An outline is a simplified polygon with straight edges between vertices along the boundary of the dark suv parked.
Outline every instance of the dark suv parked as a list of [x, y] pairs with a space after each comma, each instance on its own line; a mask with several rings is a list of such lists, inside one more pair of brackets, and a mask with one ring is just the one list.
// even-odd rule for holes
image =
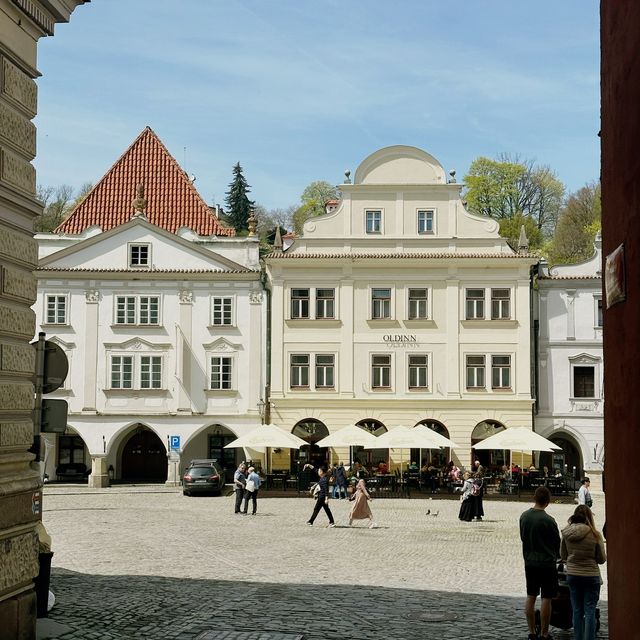
[[220, 495], [224, 487], [225, 481], [225, 474], [223, 468], [216, 460], [209, 459], [207, 460], [192, 460], [189, 466], [185, 471], [183, 477], [183, 494], [189, 496], [195, 493], [213, 493]]

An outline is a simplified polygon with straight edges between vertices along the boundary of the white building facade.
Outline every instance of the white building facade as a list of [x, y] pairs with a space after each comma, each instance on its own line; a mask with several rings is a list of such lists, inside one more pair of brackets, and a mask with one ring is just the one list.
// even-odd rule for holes
[[[153, 213], [161, 199], [153, 200], [153, 190], [139, 191], [135, 216], [131, 202], [136, 190], [128, 189], [128, 221], [121, 223], [91, 212], [92, 201], [107, 203], [95, 205], [98, 212], [112, 201], [99, 191], [120, 192], [120, 176], [136, 163], [126, 154], [105, 177], [56, 234], [39, 234], [38, 298], [34, 306], [39, 330], [65, 350], [71, 367], [64, 387], [49, 396], [66, 399], [69, 406], [68, 425], [65, 434], [46, 434], [48, 445], [46, 471], [52, 481], [80, 463], [92, 471], [89, 482], [102, 487], [109, 479], [146, 482], [173, 481], [193, 458], [219, 458], [229, 473], [246, 453], [223, 446], [262, 423], [258, 406], [265, 386], [266, 304], [261, 282], [257, 236], [239, 238], [228, 235], [200, 235], [185, 225], [209, 225], [222, 234], [211, 214], [170, 156], [166, 184], [156, 187], [166, 203], [167, 192], [176, 192], [175, 202], [183, 201], [182, 187], [201, 209], [202, 220], [178, 212], [162, 221]], [[166, 151], [152, 133], [145, 132], [127, 153], [142, 158], [140, 146], [151, 145], [165, 158]], [[169, 454], [171, 436], [180, 438], [175, 453]], [[100, 221], [111, 228], [102, 231]], [[167, 230], [172, 224], [178, 232]]]
[[[316, 461], [348, 457], [348, 450], [322, 451], [313, 445], [321, 436], [349, 424], [361, 424], [378, 434], [399, 425], [427, 424], [454, 440], [462, 448], [439, 453], [468, 467], [472, 454], [489, 466], [505, 462], [502, 452], [472, 452], [472, 445], [501, 428], [520, 426], [532, 428], [530, 291], [531, 269], [537, 260], [525, 251], [516, 254], [499, 235], [496, 221], [467, 213], [460, 198], [461, 185], [447, 180], [441, 164], [431, 155], [413, 147], [397, 146], [379, 150], [361, 163], [352, 182], [340, 185], [343, 200], [327, 214], [307, 221], [302, 236], [284, 251], [276, 251], [265, 257], [271, 300], [271, 356], [270, 379], [272, 420], [313, 443], [302, 456]], [[282, 467], [297, 462], [283, 451], [272, 465]], [[365, 457], [382, 458], [381, 453], [360, 452]], [[391, 451], [392, 463], [400, 461], [400, 452]]]
[[550, 268], [542, 265], [538, 283], [539, 342], [538, 353], [538, 405], [534, 429], [563, 448], [557, 454], [543, 454], [540, 461], [578, 478], [586, 474], [592, 481], [592, 491], [601, 490], [604, 459], [603, 332], [603, 307], [601, 269], [602, 265], [601, 238], [597, 236], [593, 258], [582, 263], [557, 266]]

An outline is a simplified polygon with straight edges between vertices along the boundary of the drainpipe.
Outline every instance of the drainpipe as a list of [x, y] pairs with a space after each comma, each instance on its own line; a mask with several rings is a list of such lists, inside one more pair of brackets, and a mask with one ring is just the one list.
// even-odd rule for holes
[[264, 418], [265, 424], [271, 424], [270, 382], [271, 376], [271, 291], [268, 285], [266, 270], [263, 268], [261, 275], [261, 281], [266, 297], [266, 369], [265, 376], [264, 399], [265, 404], [264, 413]]

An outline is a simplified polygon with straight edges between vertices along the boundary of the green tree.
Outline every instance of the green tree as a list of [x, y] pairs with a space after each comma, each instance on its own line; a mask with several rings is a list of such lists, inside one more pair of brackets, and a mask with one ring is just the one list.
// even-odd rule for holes
[[34, 231], [49, 233], [54, 231], [63, 221], [73, 208], [73, 187], [64, 184], [57, 187], [38, 185], [36, 193], [36, 197], [40, 200], [44, 207], [42, 215], [34, 222]]
[[226, 201], [227, 208], [225, 217], [229, 224], [238, 232], [246, 231], [248, 227], [247, 221], [251, 214], [254, 202], [249, 199], [247, 194], [250, 193], [250, 187], [242, 172], [242, 168], [239, 162], [233, 168], [233, 181], [228, 185], [230, 190], [226, 192]]
[[535, 222], [532, 218], [525, 216], [521, 213], [516, 213], [512, 218], [504, 218], [499, 221], [499, 232], [501, 236], [507, 240], [512, 248], [517, 251], [521, 227], [524, 225], [526, 234], [529, 244], [529, 250], [535, 250], [539, 249], [543, 246], [544, 238], [542, 233]]
[[531, 218], [544, 237], [548, 237], [552, 235], [563, 200], [565, 188], [548, 166], [535, 166], [534, 162], [519, 157], [502, 154], [496, 161], [482, 156], [473, 161], [465, 178], [466, 189], [464, 195], [470, 212], [491, 217], [499, 220], [512, 218], [518, 214]]
[[325, 181], [314, 181], [306, 187], [301, 196], [301, 204], [292, 215], [293, 230], [298, 234], [302, 234], [303, 226], [306, 221], [312, 218], [325, 214], [327, 203], [331, 201], [339, 198], [338, 188]]
[[601, 223], [601, 191], [599, 183], [594, 182], [586, 185], [568, 197], [559, 217], [558, 222], [549, 249], [548, 259], [551, 264], [558, 264], [579, 262], [590, 258], [593, 254], [593, 243]]

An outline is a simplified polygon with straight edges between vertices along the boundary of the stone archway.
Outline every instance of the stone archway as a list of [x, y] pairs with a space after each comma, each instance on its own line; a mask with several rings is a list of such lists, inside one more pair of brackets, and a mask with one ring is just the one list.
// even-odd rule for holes
[[307, 418], [298, 422], [292, 429], [292, 433], [306, 441], [309, 446], [303, 446], [299, 450], [291, 449], [291, 468], [294, 469], [302, 468], [305, 464], [311, 464], [316, 468], [321, 466], [328, 467], [328, 448], [324, 447], [318, 447], [316, 443], [323, 438], [329, 435], [328, 427], [321, 421], [314, 418]]
[[161, 440], [155, 432], [142, 425], [136, 425], [132, 433], [124, 443], [122, 450], [120, 465], [122, 482], [164, 483], [167, 478], [167, 458], [166, 449]]
[[561, 451], [547, 452], [541, 452], [539, 455], [540, 462], [539, 467], [547, 466], [552, 475], [559, 470], [565, 477], [570, 476], [577, 482], [584, 473], [584, 465], [579, 444], [573, 436], [565, 432], [556, 433], [548, 437], [553, 443], [561, 447]]
[[[369, 469], [377, 466], [382, 462], [387, 463], [389, 459], [389, 449], [365, 449], [361, 446], [351, 447], [351, 462], [359, 461], [364, 466]], [[366, 418], [357, 422], [356, 425], [362, 427], [368, 431], [373, 435], [377, 437], [388, 431], [387, 427], [381, 422], [372, 418]]]
[[[420, 463], [421, 469], [425, 464], [429, 464], [439, 468], [444, 467], [451, 458], [451, 447], [439, 449], [432, 449], [412, 450], [411, 457], [416, 457], [416, 451], [420, 459]], [[449, 432], [446, 426], [442, 423], [433, 419], [425, 419], [418, 422], [415, 426], [425, 426], [446, 438], [450, 438]]]
[[475, 450], [474, 446], [486, 438], [496, 434], [506, 429], [505, 425], [496, 420], [487, 419], [478, 423], [474, 428], [471, 435], [471, 465], [475, 460], [479, 460], [481, 465], [486, 469], [491, 468], [499, 468], [508, 463], [508, 456], [506, 451], [501, 449], [497, 450]]

